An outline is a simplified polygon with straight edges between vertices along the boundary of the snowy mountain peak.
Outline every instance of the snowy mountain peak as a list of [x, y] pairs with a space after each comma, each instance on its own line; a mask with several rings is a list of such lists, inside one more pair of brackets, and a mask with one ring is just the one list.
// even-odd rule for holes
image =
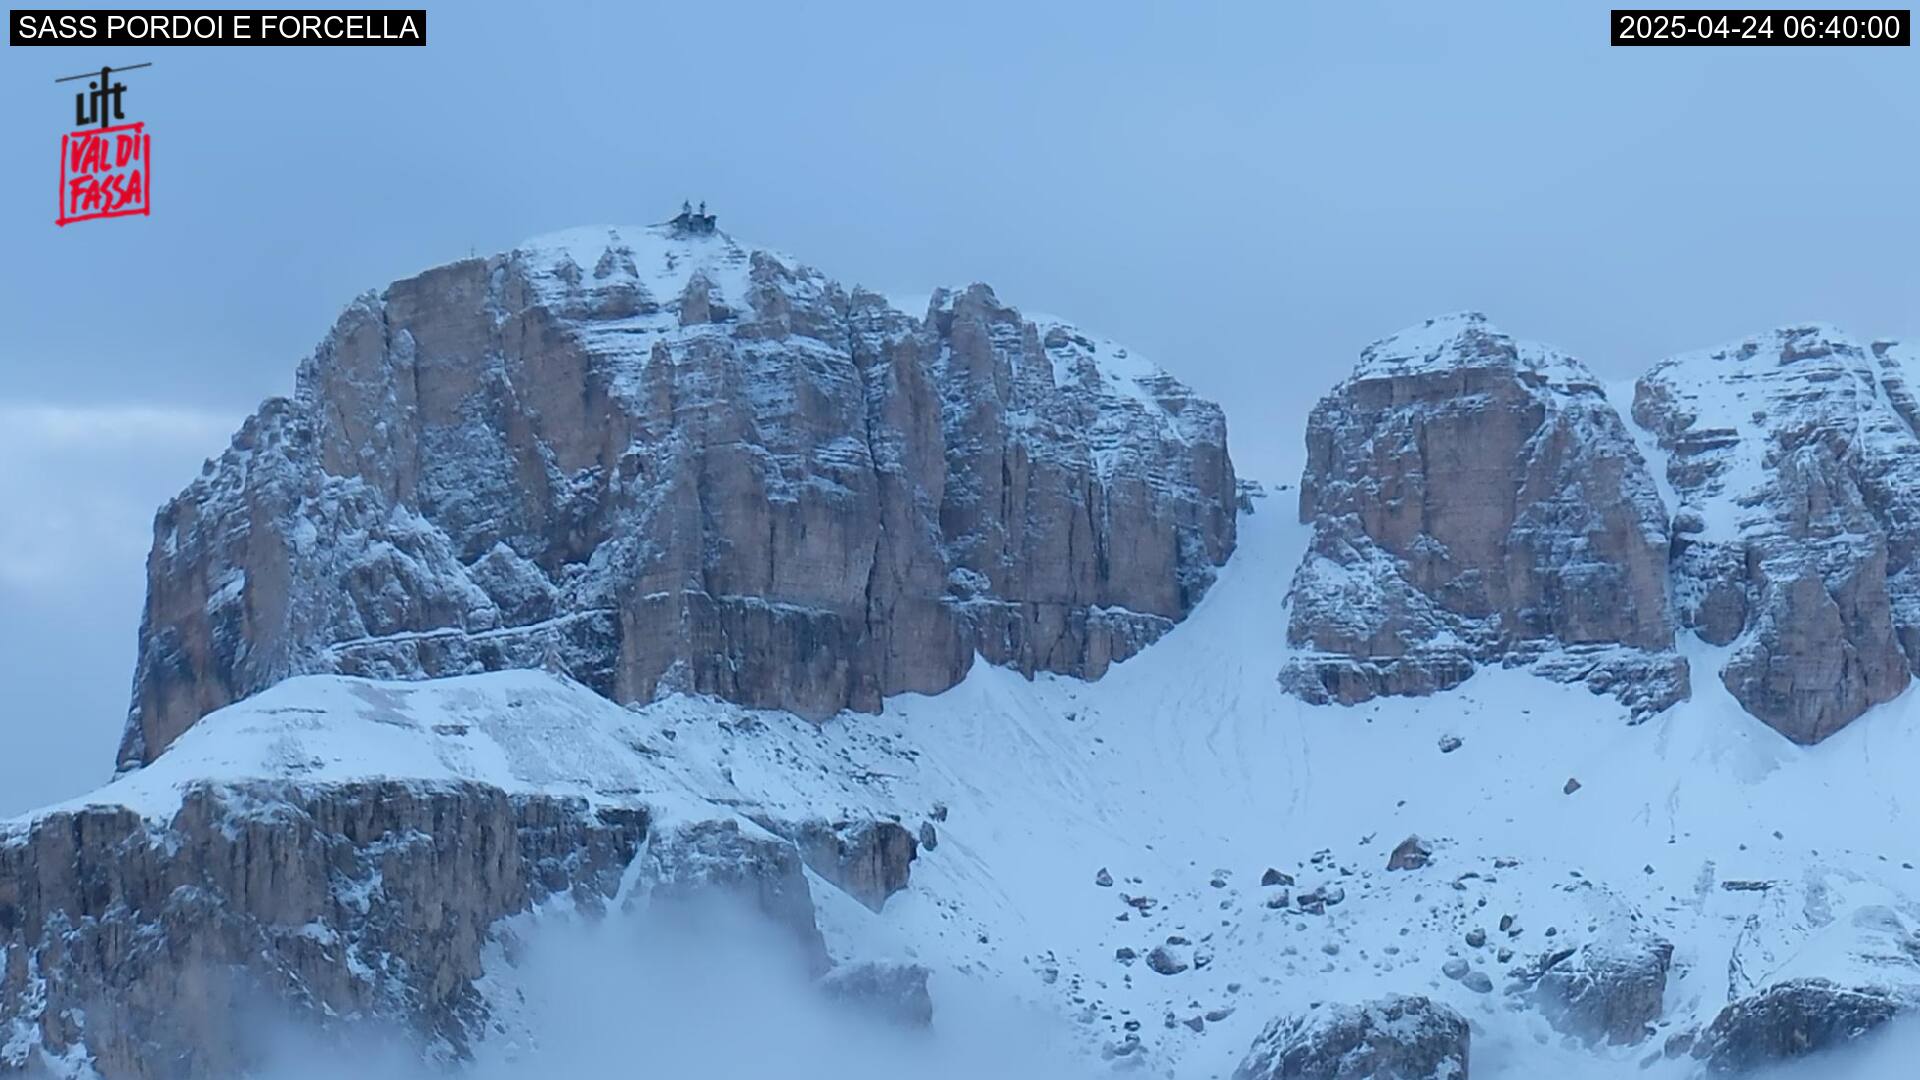
[[742, 246], [725, 232], [691, 232], [663, 224], [647, 226], [584, 226], [547, 233], [526, 240], [510, 251], [510, 258], [524, 267], [528, 279], [553, 299], [579, 288], [607, 288], [623, 284], [639, 287], [652, 296], [667, 300], [678, 297], [696, 275], [705, 277], [738, 302], [746, 296], [752, 257], [757, 253], [791, 267], [798, 265], [792, 258], [776, 252]]
[[744, 247], [725, 233], [672, 226], [598, 226], [535, 237], [510, 253], [441, 266], [354, 302], [300, 370], [295, 399], [268, 403], [211, 470], [158, 515], [136, 689], [120, 763], [149, 763], [202, 714], [297, 673], [424, 677], [533, 666], [560, 670], [618, 702], [683, 690], [818, 716], [878, 709], [886, 695], [950, 687], [974, 660], [1097, 678], [1185, 617], [1233, 548], [1236, 491], [1222, 411], [1125, 349], [1052, 320], [1038, 325], [980, 285], [940, 296], [927, 314], [908, 314], [786, 257]]
[[1507, 336], [1489, 323], [1485, 313], [1468, 311], [1440, 315], [1372, 342], [1361, 351], [1362, 367], [1374, 364], [1390, 369], [1417, 370], [1421, 365], [1441, 360], [1458, 360], [1478, 355], [1497, 357], [1511, 351], [1502, 344], [1508, 341]]
[[[1700, 377], [1736, 378], [1753, 376], [1759, 368], [1814, 363], [1818, 366], [1842, 368], [1858, 364], [1872, 365], [1873, 352], [1843, 330], [1831, 324], [1811, 322], [1785, 326], [1712, 347], [1677, 354], [1656, 364], [1650, 373], [1672, 368], [1694, 369]], [[1727, 366], [1740, 371], [1740, 376], [1712, 368]], [[1793, 377], [1811, 377], [1796, 373]]]
[[1363, 349], [1351, 379], [1359, 381], [1441, 375], [1460, 370], [1491, 369], [1523, 371], [1527, 380], [1589, 392], [1598, 390], [1598, 383], [1583, 364], [1558, 349], [1535, 342], [1514, 339], [1491, 323], [1481, 312], [1460, 312], [1432, 318], [1375, 342]]
[[1548, 677], [1579, 680], [1619, 698], [1641, 716], [1669, 706], [1688, 692], [1688, 665], [1675, 652], [1665, 584], [1667, 517], [1644, 460], [1598, 384], [1580, 363], [1552, 347], [1515, 341], [1472, 313], [1436, 319], [1367, 347], [1353, 375], [1321, 400], [1309, 418], [1307, 465], [1301, 481], [1301, 518], [1315, 525], [1315, 539], [1290, 589], [1289, 642], [1301, 651], [1283, 667], [1283, 682], [1309, 700], [1359, 702], [1382, 694], [1427, 693], [1455, 686], [1483, 664], [1527, 665]]
[[1682, 354], [1659, 363], [1636, 384], [1632, 416], [1657, 441], [1675, 500], [1674, 596], [1679, 619], [1708, 644], [1731, 647], [1720, 675], [1751, 712], [1795, 741], [1817, 742], [1903, 690], [1920, 658], [1920, 478], [1920, 415], [1896, 345], [1865, 346], [1828, 324], [1804, 324], [1752, 336], [1723, 346]]
[[[1674, 623], [1727, 652], [1718, 674], [1751, 713], [1796, 742], [1817, 742], [1902, 690], [1920, 663], [1920, 484], [1920, 410], [1898, 342], [1862, 343], [1828, 323], [1804, 322], [1660, 361], [1634, 387], [1632, 417], [1645, 436], [1631, 434], [1597, 382], [1581, 363], [1551, 347], [1513, 340], [1475, 312], [1436, 318], [1367, 347], [1352, 377], [1313, 410], [1301, 515], [1317, 523], [1316, 543], [1295, 580], [1290, 640], [1312, 650], [1288, 662], [1286, 681], [1311, 699], [1360, 700], [1381, 693], [1423, 693], [1455, 684], [1488, 658], [1622, 692], [1637, 711], [1668, 707], [1688, 692], [1687, 663], [1673, 651]], [[1605, 611], [1572, 618], [1571, 600], [1602, 596]]]

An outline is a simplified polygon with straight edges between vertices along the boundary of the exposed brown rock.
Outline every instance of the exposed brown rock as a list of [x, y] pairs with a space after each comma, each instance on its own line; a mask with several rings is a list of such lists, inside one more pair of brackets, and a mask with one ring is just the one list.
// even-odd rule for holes
[[1734, 646], [1721, 680], [1746, 710], [1797, 743], [1816, 743], [1904, 689], [1920, 656], [1920, 497], [1920, 442], [1913, 425], [1919, 416], [1893, 345], [1866, 348], [1827, 327], [1803, 325], [1663, 361], [1637, 383], [1634, 420], [1655, 435], [1668, 455], [1667, 476], [1678, 499], [1672, 572], [1679, 619], [1709, 644]]
[[309, 786], [262, 782], [192, 787], [169, 823], [160, 826], [121, 806], [100, 806], [42, 815], [0, 844], [0, 1016], [28, 1037], [8, 1040], [22, 1057], [0, 1061], [0, 1073], [82, 1046], [97, 1073], [108, 1080], [237, 1075], [267, 1052], [257, 1029], [278, 1016], [324, 1026], [397, 1025], [432, 1053], [460, 1057], [480, 1034], [487, 1010], [474, 984], [497, 922], [559, 893], [587, 912], [606, 907], [645, 841], [648, 863], [641, 880], [664, 897], [703, 898], [714, 889], [736, 894], [793, 936], [814, 972], [828, 963], [798, 854], [790, 844], [726, 821], [699, 823], [654, 837], [644, 808], [590, 808], [583, 799], [507, 794], [480, 784], [433, 785], [385, 781]]
[[887, 899], [907, 885], [919, 847], [912, 833], [896, 821], [878, 820], [828, 822], [818, 820], [792, 824], [769, 822], [769, 827], [795, 842], [807, 866], [873, 911], [881, 911]]
[[1666, 593], [1667, 521], [1654, 484], [1630, 437], [1593, 377], [1577, 361], [1545, 347], [1513, 341], [1474, 314], [1433, 321], [1367, 348], [1354, 374], [1317, 405], [1310, 417], [1299, 514], [1315, 531], [1290, 593], [1289, 641], [1302, 651], [1282, 674], [1284, 684], [1311, 700], [1351, 703], [1384, 694], [1424, 694], [1452, 687], [1485, 663], [1530, 663], [1538, 672], [1614, 694], [1642, 715], [1664, 708], [1686, 695], [1686, 664], [1674, 653]]
[[128, 767], [150, 761], [199, 716], [296, 672], [416, 678], [512, 667], [554, 667], [622, 703], [682, 689], [813, 716], [878, 708], [884, 694], [942, 691], [963, 676], [976, 653], [1023, 671], [1097, 677], [1191, 611], [1234, 545], [1237, 490], [1220, 410], [1119, 347], [1059, 323], [1028, 321], [983, 286], [936, 294], [923, 317], [717, 233], [584, 231], [435, 269], [356, 300], [300, 370], [294, 398], [267, 402], [208, 471], [157, 515], [133, 704], [119, 760]]
[[1409, 836], [1395, 847], [1391, 853], [1386, 865], [1386, 870], [1412, 870], [1422, 868], [1428, 864], [1432, 853], [1431, 847], [1417, 836]]

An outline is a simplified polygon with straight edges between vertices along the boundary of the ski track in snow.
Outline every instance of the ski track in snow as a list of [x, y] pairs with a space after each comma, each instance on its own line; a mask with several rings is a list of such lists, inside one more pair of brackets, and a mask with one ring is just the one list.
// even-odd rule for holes
[[[1391, 992], [1431, 994], [1474, 1023], [1475, 1075], [1682, 1075], [1692, 1062], [1633, 1067], [1668, 1034], [1706, 1022], [1727, 1000], [1730, 972], [1761, 984], [1798, 973], [1885, 982], [1900, 934], [1918, 925], [1915, 830], [1904, 797], [1920, 759], [1912, 691], [1814, 748], [1794, 747], [1742, 712], [1717, 681], [1718, 651], [1692, 646], [1694, 699], [1636, 727], [1614, 700], [1515, 671], [1489, 670], [1448, 694], [1343, 707], [1303, 705], [1275, 685], [1285, 651], [1283, 596], [1308, 536], [1276, 498], [1242, 521], [1241, 547], [1190, 619], [1098, 683], [1021, 675], [983, 663], [946, 694], [891, 698], [881, 716], [845, 715], [824, 724], [683, 696], [625, 709], [541, 672], [506, 672], [403, 685], [318, 675], [293, 679], [203, 720], [155, 763], [78, 802], [122, 802], [164, 819], [190, 781], [268, 777], [314, 783], [392, 775], [647, 802], [664, 817], [724, 815], [745, 804], [785, 818], [896, 813], [913, 829], [944, 804], [937, 849], [921, 852], [908, 887], [877, 916], [813, 878], [822, 925], [837, 956], [914, 958], [934, 968], [936, 998], [986, 990], [1061, 1016], [1080, 1033], [1090, 1061], [1184, 1077], [1228, 1076], [1268, 1020], [1324, 1002], [1359, 1002]], [[1661, 1032], [1639, 1046], [1576, 1051], [1505, 991], [1506, 970], [1557, 944], [1595, 940], [1637, 922], [1676, 943]], [[1320, 916], [1267, 908], [1259, 877], [1269, 865], [1293, 875], [1297, 892], [1338, 883], [1347, 896]], [[1114, 957], [1123, 946], [1144, 954], [1172, 935], [1206, 963], [1167, 977]], [[1415, 833], [1435, 847], [1431, 866], [1387, 873], [1387, 853]], [[1456, 956], [1494, 978], [1493, 993], [1476, 993], [1440, 972]], [[1179, 1021], [1232, 1009], [1196, 1032]], [[1725, 890], [1727, 880], [1770, 883], [1766, 889]], [[1463, 941], [1476, 926], [1490, 935], [1483, 949]], [[1515, 937], [1496, 930], [1503, 914], [1517, 917]], [[1447, 733], [1464, 740], [1451, 754], [1436, 745]], [[1122, 895], [1154, 898], [1143, 913]]]

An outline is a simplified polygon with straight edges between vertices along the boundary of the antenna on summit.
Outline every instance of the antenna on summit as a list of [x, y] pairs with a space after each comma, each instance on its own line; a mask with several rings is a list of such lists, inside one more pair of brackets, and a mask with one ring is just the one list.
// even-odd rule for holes
[[696, 211], [690, 201], [683, 200], [681, 211], [669, 223], [676, 233], [688, 235], [712, 235], [716, 230], [717, 216], [708, 212], [706, 202], [702, 199]]

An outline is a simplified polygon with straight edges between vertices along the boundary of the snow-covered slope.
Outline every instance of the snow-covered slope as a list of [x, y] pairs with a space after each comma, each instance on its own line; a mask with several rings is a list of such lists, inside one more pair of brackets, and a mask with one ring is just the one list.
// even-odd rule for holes
[[[272, 778], [316, 784], [380, 777], [477, 782], [696, 816], [737, 811], [754, 818], [898, 816], [926, 837], [907, 887], [876, 913], [815, 880], [822, 929], [836, 955], [891, 956], [929, 965], [938, 1004], [976, 990], [1033, 1003], [1074, 1028], [1091, 1069], [1104, 1058], [1182, 1077], [1227, 1076], [1270, 1019], [1397, 992], [1428, 995], [1454, 1006], [1473, 1024], [1474, 1076], [1612, 1075], [1766, 985], [1817, 975], [1849, 986], [1914, 987], [1916, 773], [1920, 744], [1912, 694], [1814, 748], [1794, 746], [1751, 722], [1718, 684], [1637, 727], [1617, 701], [1517, 671], [1484, 670], [1451, 692], [1347, 707], [1306, 705], [1276, 684], [1275, 626], [1309, 530], [1264, 507], [1242, 522], [1241, 548], [1190, 619], [1097, 683], [981, 665], [944, 695], [892, 697], [882, 713], [813, 722], [685, 695], [624, 709], [568, 681], [531, 671], [392, 685], [324, 675], [298, 678], [207, 717], [153, 764], [94, 795], [164, 818], [195, 779]], [[1651, 1040], [1586, 1048], [1560, 1032], [1522, 973], [1539, 954], [1578, 948], [1575, 964], [1662, 940], [1674, 946]], [[1425, 867], [1388, 871], [1388, 854], [1413, 835], [1431, 852]], [[1692, 1075], [1697, 1061], [1660, 1058], [1648, 1075]], [[1292, 886], [1262, 886], [1269, 868], [1293, 878]], [[1694, 662], [1716, 664], [1714, 650], [1694, 645]]]

